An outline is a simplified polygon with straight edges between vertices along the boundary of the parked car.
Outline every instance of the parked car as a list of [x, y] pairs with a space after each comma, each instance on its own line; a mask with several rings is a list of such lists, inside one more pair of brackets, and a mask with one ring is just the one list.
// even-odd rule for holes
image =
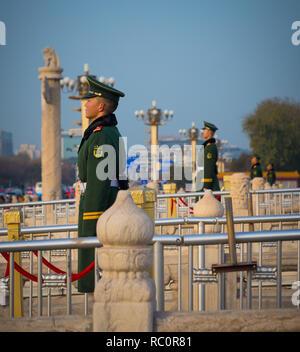
[[42, 182], [40, 181], [41, 182], [37, 182], [35, 185], [35, 190], [39, 197], [43, 196], [42, 195]]
[[32, 200], [35, 197], [37, 197], [39, 200], [40, 198], [36, 192], [34, 187], [27, 187], [25, 191], [25, 195], [28, 195]]
[[66, 199], [70, 199], [75, 197], [75, 190], [73, 186], [63, 186], [62, 193], [63, 198]]

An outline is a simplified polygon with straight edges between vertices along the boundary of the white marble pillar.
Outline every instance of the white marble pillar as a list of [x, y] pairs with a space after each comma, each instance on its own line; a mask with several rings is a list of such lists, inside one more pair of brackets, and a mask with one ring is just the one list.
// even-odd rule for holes
[[248, 198], [250, 187], [250, 177], [243, 173], [236, 173], [230, 176], [230, 196], [232, 199], [233, 215], [236, 216], [248, 216]]
[[45, 66], [38, 69], [40, 73], [39, 78], [41, 81], [41, 96], [42, 116], [41, 147], [42, 187], [42, 200], [52, 200], [61, 199], [61, 112], [60, 79], [62, 78], [61, 74], [63, 70], [60, 66], [60, 62], [53, 48], [48, 47], [43, 49], [45, 64]]
[[[196, 217], [222, 217], [224, 214], [224, 208], [220, 201], [217, 200], [214, 196], [211, 190], [207, 189], [205, 192], [204, 196], [194, 205], [194, 212], [193, 216]], [[205, 233], [211, 233], [220, 232], [220, 225], [205, 225]]]
[[[265, 209], [260, 208], [259, 205], [259, 204], [264, 203], [264, 194], [257, 194], [252, 197], [253, 211], [253, 215], [259, 216], [260, 215], [265, 215]], [[265, 182], [263, 177], [256, 177], [251, 181], [252, 183], [252, 190], [263, 190], [265, 186]]]
[[98, 250], [98, 263], [103, 272], [103, 276], [96, 285], [94, 296], [95, 300], [93, 311], [93, 331], [98, 332], [148, 332], [153, 330], [153, 313], [155, 305], [155, 287], [153, 279], [149, 278], [148, 270], [153, 262], [153, 249], [150, 245], [154, 231], [153, 221], [146, 212], [136, 206], [129, 191], [119, 191], [115, 203], [106, 211], [100, 217], [97, 224], [97, 236], [103, 247]]

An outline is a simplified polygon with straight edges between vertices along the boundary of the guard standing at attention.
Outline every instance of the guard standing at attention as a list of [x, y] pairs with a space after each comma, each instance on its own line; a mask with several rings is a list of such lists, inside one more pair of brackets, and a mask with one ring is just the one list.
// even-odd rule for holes
[[[96, 226], [99, 216], [113, 204], [116, 198], [119, 189], [128, 189], [128, 180], [119, 180], [119, 175], [125, 170], [119, 170], [119, 158], [123, 157], [122, 161], [124, 165], [124, 155], [125, 149], [119, 147], [119, 139], [121, 136], [117, 127], [117, 120], [114, 112], [118, 105], [119, 98], [125, 96], [125, 94], [88, 76], [87, 81], [89, 85], [89, 93], [81, 98], [87, 100], [85, 105], [86, 113], [86, 117], [91, 121], [89, 126], [85, 131], [78, 152], [78, 175], [80, 183], [81, 192], [79, 208], [78, 231], [78, 237], [96, 236]], [[92, 264], [94, 260], [94, 249], [78, 249], [78, 272], [82, 271]], [[94, 272], [93, 270], [78, 280], [78, 292], [90, 293], [94, 291]], [[111, 166], [111, 162], [108, 161], [104, 170], [107, 176], [106, 178], [100, 175], [101, 171], [97, 166], [103, 161], [102, 166], [109, 158], [109, 147], [115, 151], [115, 158], [113, 155], [113, 170], [108, 170]]]
[[276, 173], [274, 167], [275, 166], [271, 163], [270, 162], [267, 166], [267, 181], [270, 185], [271, 187], [274, 183], [275, 185], [276, 179]]
[[217, 175], [218, 175], [217, 165], [218, 157], [218, 151], [215, 138], [213, 138], [216, 130], [218, 129], [214, 124], [204, 121], [204, 127], [202, 130], [202, 135], [205, 140], [203, 144], [204, 148], [204, 176], [202, 180], [203, 184], [202, 191], [205, 189], [210, 189], [213, 191], [220, 191], [219, 183]]
[[256, 177], [263, 177], [262, 171], [260, 163], [260, 159], [259, 155], [255, 154], [251, 160], [251, 164], [252, 164], [250, 172], [250, 178], [252, 179]]

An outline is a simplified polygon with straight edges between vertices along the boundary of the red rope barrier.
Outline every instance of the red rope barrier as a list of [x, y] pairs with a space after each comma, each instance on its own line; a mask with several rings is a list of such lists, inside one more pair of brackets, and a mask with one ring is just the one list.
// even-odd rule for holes
[[[89, 266], [79, 273], [75, 274], [72, 274], [71, 279], [72, 282], [77, 280], [84, 276], [86, 274], [90, 272], [94, 267], [95, 262], [93, 261]], [[56, 267], [49, 262], [43, 257], [42, 256], [42, 261], [44, 265], [45, 265], [51, 270], [58, 274], [66, 274], [66, 272]], [[33, 251], [33, 252], [37, 257], [37, 251]]]
[[94, 268], [95, 264], [94, 260], [88, 267], [79, 273], [75, 274], [72, 274], [72, 280], [71, 280], [72, 282], [75, 281], [79, 279], [88, 273]]
[[180, 201], [187, 207], [189, 208], [191, 214], [193, 214], [194, 207], [193, 209], [193, 207], [189, 207], [187, 203], [183, 201], [184, 200], [180, 197], [179, 196]]
[[173, 215], [173, 210], [174, 202], [177, 203], [175, 199], [171, 198], [171, 215]]
[[[39, 281], [35, 275], [33, 275], [25, 270], [16, 263], [14, 262], [15, 269], [22, 275], [35, 282]], [[2, 255], [8, 263], [8, 268], [9, 266], [9, 254], [7, 253], [1, 253]]]
[[8, 277], [9, 275], [9, 263], [8, 261], [6, 268], [5, 277]]
[[[58, 268], [57, 268], [49, 262], [43, 257], [42, 258], [42, 263], [45, 265], [51, 270], [58, 274], [65, 274], [65, 272], [61, 270]], [[37, 256], [37, 251], [33, 251], [34, 255]]]
[[[174, 204], [174, 203], [178, 204], [179, 207], [181, 207], [181, 204], [180, 203], [176, 203], [178, 202], [173, 198], [171, 198], [171, 215], [173, 214]], [[183, 201], [183, 200], [180, 196], [179, 199], [183, 204], [185, 206], [189, 208], [191, 214], [193, 214], [193, 207], [189, 207], [187, 203]]]
[[188, 207], [188, 204], [185, 202], [183, 200], [180, 196], [179, 198], [180, 200], [184, 205]]
[[[181, 207], [181, 204], [180, 203], [176, 203], [178, 202], [173, 198], [171, 198], [171, 215], [173, 215], [174, 203], [178, 204], [179, 207]], [[189, 208], [191, 214], [193, 214], [193, 209], [194, 209], [193, 207], [189, 207], [187, 203], [183, 201], [183, 200], [180, 196], [179, 199], [183, 204], [185, 206]]]
[[[79, 273], [73, 274], [71, 276], [71, 280], [72, 282], [77, 280], [81, 278], [92, 270], [93, 270], [94, 266], [95, 266], [95, 262], [93, 261], [89, 266]], [[14, 263], [15, 269], [21, 274], [31, 280], [35, 282], [39, 281], [38, 280], [36, 276], [28, 272], [21, 267], [16, 263]], [[42, 262], [51, 270], [57, 273], [58, 274], [64, 274], [67, 273], [59, 269], [54, 266], [44, 258], [42, 256]], [[9, 276], [9, 254], [7, 253], [1, 253], [2, 255], [8, 263], [7, 265], [6, 272], [5, 276]], [[37, 255], [37, 251], [33, 251], [35, 255]]]

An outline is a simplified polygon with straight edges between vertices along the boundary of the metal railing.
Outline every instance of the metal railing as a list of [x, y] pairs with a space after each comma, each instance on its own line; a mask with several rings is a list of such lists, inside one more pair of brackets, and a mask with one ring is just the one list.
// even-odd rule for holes
[[[157, 235], [153, 236], [154, 252], [154, 266], [153, 270], [156, 287], [157, 310], [164, 310], [164, 294], [165, 290], [164, 279], [164, 248], [175, 247], [178, 251], [178, 310], [182, 310], [182, 249], [188, 246], [188, 310], [194, 310], [194, 298], [198, 301], [198, 309], [201, 311], [205, 310], [205, 284], [213, 282], [218, 284], [218, 309], [225, 309], [225, 274], [212, 275], [210, 268], [205, 268], [205, 247], [211, 245], [219, 244], [219, 262], [223, 263], [225, 258], [224, 254], [228, 239], [226, 233], [205, 234], [205, 225], [220, 224], [224, 227], [226, 223], [226, 218], [191, 218], [187, 217], [174, 219], [155, 219], [155, 224], [161, 226], [178, 225], [178, 235]], [[0, 252], [10, 252], [10, 278], [14, 276], [13, 253], [25, 251], [38, 251], [37, 259], [38, 273], [37, 278], [38, 315], [43, 315], [43, 295], [42, 291], [43, 287], [48, 287], [50, 292], [52, 286], [61, 285], [66, 288], [67, 306], [67, 314], [72, 314], [72, 295], [71, 286], [72, 264], [71, 250], [81, 248], [97, 248], [101, 246], [96, 237], [37, 240], [33, 240], [32, 234], [38, 235], [45, 233], [69, 232], [77, 230], [77, 225], [58, 225], [26, 228], [21, 228], [21, 234], [31, 234], [31, 241], [0, 242]], [[259, 267], [253, 278], [251, 273], [247, 275], [247, 308], [252, 309], [252, 297], [251, 292], [253, 280], [259, 280], [259, 284], [263, 279], [276, 281], [276, 307], [281, 308], [282, 264], [282, 241], [298, 241], [297, 254], [297, 277], [300, 282], [299, 268], [300, 252], [299, 246], [300, 234], [299, 228], [291, 230], [265, 231], [246, 232], [243, 231], [236, 233], [237, 246], [240, 246], [240, 257], [242, 261], [245, 254], [243, 244], [247, 243], [247, 260], [252, 261], [252, 242], [259, 242]], [[67, 250], [66, 274], [62, 278], [56, 275], [45, 276], [42, 271], [42, 251], [61, 249]], [[260, 224], [272, 222], [300, 222], [300, 214], [287, 215], [242, 217], [234, 217], [234, 223], [243, 225], [256, 222]], [[262, 243], [276, 242], [276, 269], [262, 266], [263, 258]], [[185, 224], [198, 224], [198, 233], [183, 235], [181, 227]], [[10, 289], [10, 315], [13, 316], [13, 305], [14, 279], [9, 281]], [[240, 292], [243, 292], [244, 278], [243, 273], [240, 273]], [[262, 288], [260, 284], [259, 291], [259, 308], [262, 308]], [[193, 285], [199, 285], [198, 298], [193, 295]], [[48, 294], [48, 315], [51, 315], [51, 295]], [[95, 279], [99, 280], [99, 268], [95, 262]], [[84, 295], [85, 315], [88, 311], [87, 295]], [[31, 292], [29, 315], [32, 316], [32, 294]], [[197, 261], [194, 257], [193, 246], [197, 248]], [[7, 229], [1, 229], [0, 234], [3, 235], [7, 234]], [[240, 295], [240, 308], [243, 309], [243, 300]], [[194, 262], [198, 264], [195, 268]], [[29, 265], [32, 271], [32, 264]]]
[[20, 210], [23, 216], [23, 220], [29, 219], [29, 218], [33, 220], [34, 227], [39, 220], [44, 226], [47, 222], [47, 207], [50, 207], [51, 221], [53, 224], [57, 224], [59, 219], [65, 219], [65, 223], [69, 223], [69, 218], [75, 215], [75, 199], [60, 199], [62, 200], [44, 201], [21, 202], [19, 203], [8, 203], [0, 204], [0, 226], [4, 227], [4, 211], [9, 210], [7, 209]]
[[[5, 210], [12, 208], [19, 208], [23, 214], [23, 218], [32, 218], [34, 227], [39, 219], [43, 224], [46, 225], [46, 206], [51, 206], [52, 223], [57, 224], [59, 219], [65, 219], [68, 224], [70, 217], [75, 215], [75, 199], [61, 199], [63, 200], [44, 201], [13, 203], [0, 204], [0, 225], [4, 226], [4, 222], [3, 215]], [[283, 189], [274, 189], [250, 190], [250, 194], [256, 197], [255, 203], [256, 214], [258, 215], [260, 210], [264, 209], [267, 215], [283, 214], [289, 212], [294, 214], [293, 207], [295, 204], [300, 213], [300, 188], [285, 188]], [[171, 198], [175, 200], [174, 204], [177, 214], [182, 214], [187, 213], [190, 217], [192, 208], [198, 197], [204, 195], [204, 192], [185, 192], [187, 193], [163, 194], [158, 194], [155, 209], [155, 218], [160, 218], [161, 213], [166, 213], [167, 209], [166, 201]], [[225, 195], [229, 195], [231, 191], [215, 191], [212, 193], [216, 196], [220, 195], [222, 203]]]
[[[162, 194], [157, 194], [157, 200], [155, 208], [155, 218], [157, 219], [161, 217], [161, 215], [166, 214], [168, 206], [167, 203], [168, 200], [171, 199], [173, 200], [173, 204], [174, 210], [177, 215], [183, 214], [189, 216], [193, 214], [193, 208], [198, 198], [204, 195], [204, 192], [188, 192], [186, 193]], [[215, 191], [212, 193], [216, 196], [221, 196], [221, 202], [224, 203], [224, 198], [226, 195], [230, 195], [230, 191]]]
[[264, 210], [269, 215], [273, 214], [299, 213], [300, 211], [300, 188], [287, 188], [283, 189], [273, 189], [255, 190], [251, 190], [250, 194], [255, 197], [255, 204], [256, 214], [259, 214], [260, 210]]
[[[102, 246], [96, 237], [86, 237], [81, 239], [75, 238], [69, 238], [45, 240], [17, 241], [13, 242], [0, 242], [0, 253], [5, 253], [9, 252], [9, 297], [10, 317], [14, 317], [14, 271], [15, 267], [14, 262], [14, 252], [34, 251], [38, 251], [37, 258], [37, 282], [38, 316], [43, 316], [43, 295], [42, 290], [43, 286], [49, 287], [54, 287], [53, 283], [61, 286], [65, 286], [67, 291], [66, 295], [67, 299], [67, 314], [72, 314], [72, 295], [71, 291], [72, 273], [72, 259], [70, 251], [73, 249], [86, 248], [97, 248]], [[65, 275], [43, 275], [42, 270], [42, 252], [48, 250], [57, 250], [59, 249], [68, 250], [67, 261], [67, 270]], [[51, 316], [51, 288], [49, 288], [48, 301], [48, 316]], [[29, 305], [29, 317], [32, 317], [32, 290], [30, 290]], [[85, 315], [88, 315], [88, 306], [87, 293], [84, 295]], [[96, 260], [97, 256], [95, 256], [95, 276], [97, 281], [100, 277], [96, 275], [98, 267]], [[32, 271], [32, 264], [31, 266], [30, 271]], [[47, 283], [43, 285], [43, 281]]]
[[[160, 226], [160, 234], [163, 226], [172, 226], [177, 227], [176, 235], [173, 239], [179, 243], [179, 238], [183, 238], [183, 246], [192, 245], [197, 247], [197, 259], [198, 267], [194, 269], [193, 265], [194, 259], [192, 255], [192, 249], [188, 248], [189, 303], [188, 304], [189, 310], [192, 310], [193, 304], [192, 288], [193, 284], [199, 284], [198, 305], [200, 311], [205, 310], [205, 292], [204, 287], [205, 283], [217, 282], [216, 276], [212, 275], [211, 268], [205, 268], [205, 245], [219, 244], [219, 258], [215, 259], [224, 264], [225, 256], [225, 249], [227, 248], [228, 238], [226, 233], [221, 234], [209, 234], [205, 235], [205, 225], [221, 225], [221, 232], [225, 232], [226, 218], [204, 218], [184, 217], [186, 218], [164, 219], [159, 219], [155, 220], [156, 226]], [[244, 234], [250, 235], [246, 250], [238, 243], [244, 243], [244, 241], [237, 241], [237, 247], [239, 247], [241, 261], [245, 260], [245, 253], [247, 252], [247, 261], [251, 263], [252, 257], [252, 246], [251, 242], [259, 242], [258, 257], [259, 272], [257, 275], [258, 285], [259, 291], [258, 296], [258, 308], [262, 309], [262, 280], [277, 280], [277, 307], [281, 307], [281, 297], [280, 292], [282, 268], [277, 254], [277, 277], [275, 277], [274, 268], [263, 266], [263, 247], [277, 247], [277, 252], [281, 254], [281, 242], [276, 237], [276, 231], [262, 231], [263, 225], [267, 223], [278, 224], [279, 229], [282, 230], [283, 225], [293, 224], [299, 228], [300, 218], [300, 214], [292, 214], [290, 215], [247, 216], [239, 217], [234, 217], [234, 225], [240, 225], [241, 231], [235, 235], [240, 236]], [[178, 257], [178, 267], [177, 271], [178, 275], [178, 310], [182, 310], [182, 270], [181, 266], [182, 260], [182, 248], [177, 245]], [[220, 274], [219, 281], [219, 296], [218, 309], [225, 309], [224, 294], [225, 296], [224, 281], [224, 274]], [[247, 308], [252, 307], [251, 289], [251, 274], [247, 274], [247, 288], [248, 292], [247, 301]], [[191, 233], [183, 235], [183, 225], [197, 225], [198, 231], [198, 235]], [[256, 224], [260, 230], [259, 232], [244, 232], [244, 226], [250, 224]], [[157, 290], [161, 296], [157, 298], [159, 308], [164, 306], [162, 295], [163, 290], [159, 287]], [[300, 281], [299, 270], [300, 265], [299, 263], [300, 257], [298, 244], [297, 255], [297, 276]], [[240, 292], [243, 292], [244, 273], [240, 272]], [[193, 278], [196, 270], [201, 277], [197, 283]], [[243, 299], [240, 295], [240, 308], [243, 309]], [[215, 242], [216, 238], [220, 239], [220, 243]], [[163, 250], [159, 247], [158, 251], [159, 253]], [[157, 282], [164, 282], [162, 278]], [[244, 235], [243, 239], [249, 238]], [[285, 240], [290, 240], [287, 236]]]

